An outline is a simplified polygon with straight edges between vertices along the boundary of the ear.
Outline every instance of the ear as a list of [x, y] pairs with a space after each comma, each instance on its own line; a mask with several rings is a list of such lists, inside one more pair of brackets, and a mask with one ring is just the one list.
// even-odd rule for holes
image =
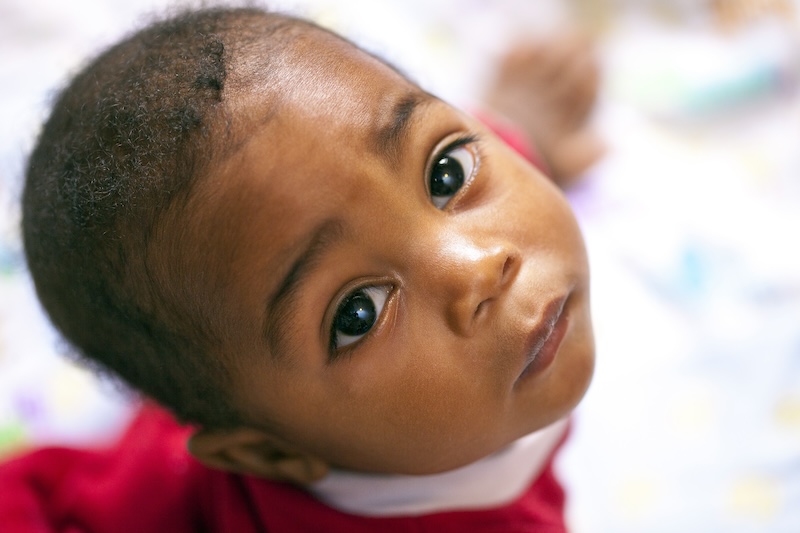
[[274, 436], [255, 429], [242, 427], [226, 430], [200, 429], [191, 436], [188, 443], [189, 452], [200, 462], [212, 468], [305, 486], [327, 476], [329, 466], [326, 462], [314, 456], [298, 450]]

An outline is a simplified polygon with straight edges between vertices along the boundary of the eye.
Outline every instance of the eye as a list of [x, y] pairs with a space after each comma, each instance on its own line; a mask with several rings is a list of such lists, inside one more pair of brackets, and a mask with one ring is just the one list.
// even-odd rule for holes
[[452, 144], [435, 159], [430, 172], [429, 183], [431, 199], [434, 205], [439, 209], [443, 209], [452, 198], [472, 175], [477, 165], [476, 155], [473, 151], [464, 146], [473, 141], [472, 137], [459, 140]]
[[340, 303], [333, 320], [331, 335], [331, 352], [359, 341], [363, 336], [371, 330], [380, 316], [387, 298], [392, 286], [373, 286], [360, 288], [347, 295], [344, 300]]

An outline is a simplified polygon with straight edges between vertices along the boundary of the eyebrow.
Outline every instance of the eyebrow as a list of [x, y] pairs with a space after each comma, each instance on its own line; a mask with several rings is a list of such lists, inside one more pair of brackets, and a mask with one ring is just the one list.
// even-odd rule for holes
[[418, 90], [409, 93], [400, 98], [393, 107], [388, 122], [377, 129], [373, 150], [387, 160], [392, 167], [397, 167], [402, 151], [401, 149], [409, 134], [411, 123], [415, 113], [421, 106], [432, 103], [434, 99], [427, 93]]
[[308, 244], [293, 263], [285, 277], [274, 294], [267, 302], [264, 331], [272, 354], [278, 358], [284, 358], [287, 354], [293, 329], [296, 307], [283, 305], [299, 292], [304, 282], [319, 267], [321, 258], [337, 243], [341, 240], [345, 232], [343, 224], [338, 220], [325, 220], [317, 226], [308, 240]]
[[[292, 307], [283, 305], [299, 291], [305, 281], [319, 265], [321, 257], [342, 238], [344, 231], [342, 222], [334, 220], [323, 221], [313, 232], [307, 247], [294, 262], [275, 293], [267, 303], [264, 330], [270, 351], [277, 358], [291, 357], [288, 353], [291, 342], [295, 311]], [[421, 107], [436, 101], [431, 95], [420, 90], [415, 90], [404, 95], [396, 101], [391, 111], [389, 120], [377, 129], [373, 150], [383, 157], [394, 167], [398, 165], [403, 145], [408, 137], [415, 112]]]

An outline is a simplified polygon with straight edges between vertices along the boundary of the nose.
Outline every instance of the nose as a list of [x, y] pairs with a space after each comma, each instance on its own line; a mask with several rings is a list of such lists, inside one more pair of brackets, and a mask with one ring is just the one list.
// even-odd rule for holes
[[464, 336], [471, 336], [489, 315], [493, 306], [506, 292], [518, 274], [521, 263], [520, 253], [509, 244], [497, 243], [488, 244], [452, 236], [442, 243], [440, 261], [434, 266], [436, 273], [431, 280], [438, 285], [437, 289], [443, 298], [444, 313], [449, 327], [458, 334]]

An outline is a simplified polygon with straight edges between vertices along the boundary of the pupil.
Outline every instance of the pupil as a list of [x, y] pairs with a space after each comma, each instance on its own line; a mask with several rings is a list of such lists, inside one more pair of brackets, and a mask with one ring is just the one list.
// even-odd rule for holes
[[335, 319], [335, 329], [340, 332], [346, 335], [353, 336], [361, 335], [369, 331], [376, 319], [375, 307], [371, 299], [361, 291], [359, 291], [348, 297], [342, 305]]
[[431, 185], [431, 196], [448, 196], [454, 194], [463, 185], [464, 179], [464, 175], [462, 166], [455, 158], [449, 157], [442, 157], [436, 164], [433, 169], [433, 173]]

